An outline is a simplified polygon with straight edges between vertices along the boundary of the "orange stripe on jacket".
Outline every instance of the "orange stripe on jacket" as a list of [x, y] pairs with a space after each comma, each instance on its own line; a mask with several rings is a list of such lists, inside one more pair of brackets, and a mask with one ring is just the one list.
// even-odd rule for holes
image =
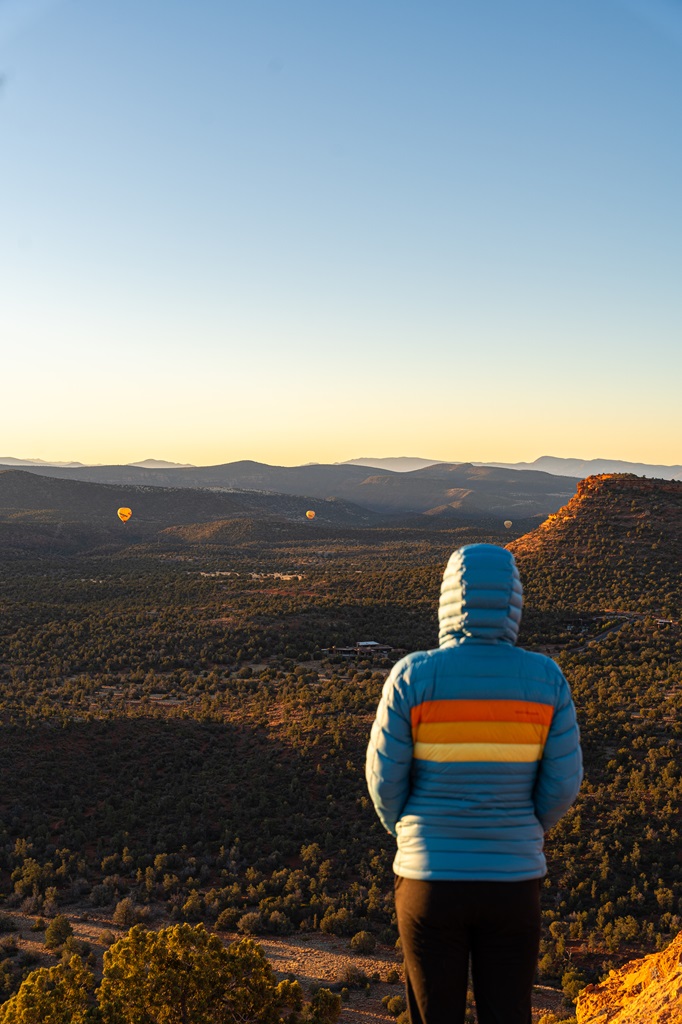
[[554, 709], [552, 705], [520, 700], [485, 700], [445, 699], [444, 700], [424, 701], [411, 710], [411, 722], [413, 730], [421, 723], [474, 722], [500, 722], [533, 723], [549, 726], [552, 720]]
[[456, 722], [422, 722], [413, 729], [413, 743], [433, 744], [478, 743], [538, 744], [544, 746], [549, 726], [534, 722], [496, 722], [492, 721], [474, 722], [470, 721]]

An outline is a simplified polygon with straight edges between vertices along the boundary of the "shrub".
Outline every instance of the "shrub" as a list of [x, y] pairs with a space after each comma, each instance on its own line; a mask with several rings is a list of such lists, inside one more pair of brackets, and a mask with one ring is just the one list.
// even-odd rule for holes
[[247, 935], [263, 933], [263, 921], [261, 915], [256, 912], [249, 912], [242, 916], [237, 923], [237, 930]]
[[34, 970], [24, 979], [17, 993], [0, 1007], [0, 1024], [32, 1024], [41, 1020], [53, 1024], [84, 1024], [91, 1019], [88, 1003], [94, 987], [94, 978], [77, 956], [72, 956], [68, 964]]
[[43, 902], [42, 911], [45, 916], [53, 919], [58, 914], [57, 889], [54, 887], [49, 887], [46, 892], [46, 896]]
[[388, 1013], [395, 1017], [400, 1016], [406, 1009], [405, 1001], [402, 996], [392, 996], [394, 997], [389, 997], [385, 1004]]
[[62, 955], [66, 958], [65, 962], [68, 963], [72, 955], [77, 955], [82, 958], [87, 956], [91, 950], [90, 944], [78, 939], [73, 935], [69, 935], [66, 939], [64, 943]]
[[376, 938], [369, 932], [365, 930], [355, 933], [350, 942], [350, 947], [355, 952], [368, 954], [374, 951], [376, 947]]
[[574, 1003], [578, 994], [585, 986], [587, 982], [576, 969], [570, 969], [564, 972], [561, 981], [563, 994], [567, 1002], [570, 1004]]
[[310, 1020], [316, 1024], [336, 1024], [341, 1012], [341, 1008], [342, 1000], [340, 995], [333, 993], [327, 988], [320, 988], [312, 998], [308, 1015]]
[[113, 892], [109, 886], [102, 884], [94, 885], [89, 896], [89, 900], [93, 906], [105, 906], [113, 902]]
[[[103, 977], [97, 997], [106, 1024], [138, 1024], [143, 1020], [178, 1020], [177, 1003], [181, 997], [187, 1010], [182, 1019], [187, 1024], [205, 1024], [210, 1020], [257, 1021], [261, 1024], [278, 1024], [284, 1005], [294, 1009], [300, 1002], [300, 986], [287, 981], [278, 984], [271, 968], [261, 949], [253, 940], [245, 938], [225, 948], [218, 936], [209, 934], [201, 924], [194, 927], [184, 923], [155, 932], [136, 926], [105, 953]], [[172, 1016], [167, 1015], [170, 1005], [174, 1008]]]
[[15, 956], [18, 952], [17, 942], [15, 936], [10, 935], [0, 939], [0, 959], [3, 959]]
[[203, 900], [199, 892], [195, 890], [191, 891], [182, 907], [182, 913], [186, 920], [191, 921], [196, 921], [200, 919], [202, 915], [204, 907]]
[[28, 915], [38, 914], [42, 912], [43, 904], [43, 900], [40, 895], [26, 897], [21, 903], [21, 912]]
[[57, 915], [50, 923], [45, 932], [45, 944], [48, 949], [56, 949], [63, 945], [67, 938], [73, 934], [73, 929], [67, 918], [63, 915]]
[[114, 924], [119, 927], [126, 929], [130, 928], [136, 923], [137, 917], [134, 903], [128, 896], [117, 903], [112, 919]]
[[242, 916], [242, 910], [238, 908], [228, 907], [219, 914], [214, 927], [215, 931], [233, 931], [236, 929], [238, 922]]
[[293, 929], [292, 921], [281, 911], [273, 911], [267, 919], [267, 931], [273, 934], [287, 935], [292, 933]]
[[365, 972], [352, 963], [344, 968], [341, 979], [349, 988], [362, 988], [369, 982]]
[[320, 928], [323, 933], [341, 936], [348, 936], [353, 934], [357, 926], [357, 922], [352, 916], [349, 909], [342, 907], [336, 913], [330, 906], [320, 922]]

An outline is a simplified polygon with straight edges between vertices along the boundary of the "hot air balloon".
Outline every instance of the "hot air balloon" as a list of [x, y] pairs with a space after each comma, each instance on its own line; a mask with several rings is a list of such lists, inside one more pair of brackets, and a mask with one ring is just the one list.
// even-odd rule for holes
[[122, 507], [118, 509], [117, 514], [120, 520], [125, 523], [131, 518], [132, 514], [132, 510], [126, 507]]
[[505, 520], [504, 523], [505, 528], [509, 529], [513, 525], [511, 520]]
[[309, 510], [307, 511], [306, 512], [306, 517], [310, 520], [314, 519], [316, 514], [314, 510]]

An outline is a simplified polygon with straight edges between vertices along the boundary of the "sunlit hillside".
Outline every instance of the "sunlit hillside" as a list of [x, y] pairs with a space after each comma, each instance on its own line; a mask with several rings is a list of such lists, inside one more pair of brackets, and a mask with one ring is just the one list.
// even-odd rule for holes
[[575, 497], [557, 512], [551, 515], [535, 530], [510, 544], [522, 570], [528, 600], [539, 608], [569, 608], [577, 610], [617, 610], [653, 613], [665, 618], [678, 618], [682, 610], [682, 482], [640, 478], [625, 473], [590, 477], [580, 482]]

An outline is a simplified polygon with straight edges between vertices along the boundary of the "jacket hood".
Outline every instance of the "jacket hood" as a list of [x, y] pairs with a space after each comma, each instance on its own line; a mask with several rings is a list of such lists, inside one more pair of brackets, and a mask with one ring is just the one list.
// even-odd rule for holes
[[453, 552], [446, 567], [441, 588], [439, 608], [439, 643], [441, 647], [470, 638], [492, 642], [503, 641], [513, 644], [517, 641], [523, 602], [521, 581], [513, 555], [507, 549], [491, 544], [474, 544], [465, 546]]

